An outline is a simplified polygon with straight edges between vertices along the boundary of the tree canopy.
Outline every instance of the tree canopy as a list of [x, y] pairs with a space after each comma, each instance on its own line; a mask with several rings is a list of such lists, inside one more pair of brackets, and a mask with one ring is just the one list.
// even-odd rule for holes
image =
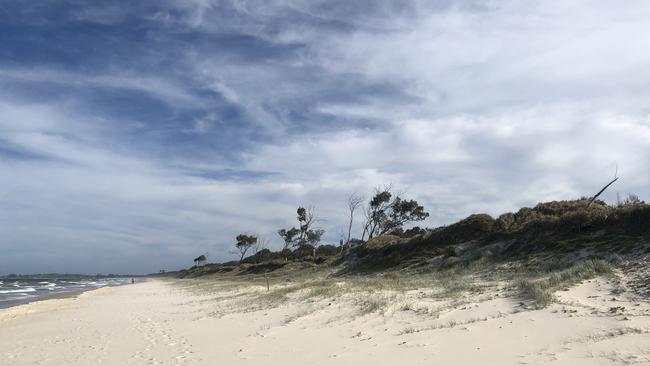
[[278, 231], [279, 236], [284, 240], [284, 250], [292, 247], [315, 246], [319, 243], [325, 230], [312, 228], [316, 220], [314, 209], [312, 208], [307, 209], [303, 207], [299, 207], [296, 212], [299, 226], [298, 228], [294, 227], [287, 229], [282, 229]]
[[194, 261], [197, 266], [199, 266], [205, 263], [207, 259], [206, 255], [203, 254], [199, 256], [195, 258], [194, 257]]
[[366, 209], [366, 222], [364, 226], [363, 239], [367, 234], [369, 239], [377, 236], [401, 229], [404, 224], [413, 221], [420, 221], [426, 219], [429, 215], [424, 209], [424, 207], [414, 200], [405, 200], [398, 196], [394, 197], [389, 188], [381, 190], [377, 190], [376, 194], [371, 199]]
[[240, 261], [242, 261], [247, 251], [256, 244], [258, 240], [257, 236], [244, 234], [239, 234], [236, 238], [236, 247], [239, 251], [241, 255]]

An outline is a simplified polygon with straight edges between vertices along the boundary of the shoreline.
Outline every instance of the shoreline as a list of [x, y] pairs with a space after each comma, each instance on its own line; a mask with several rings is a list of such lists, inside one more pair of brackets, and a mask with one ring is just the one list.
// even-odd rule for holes
[[[7, 309], [11, 309], [19, 306], [32, 304], [43, 301], [70, 298], [75, 298], [85, 293], [100, 289], [114, 287], [118, 287], [126, 285], [131, 285], [131, 283], [126, 283], [122, 284], [114, 284], [97, 287], [89, 287], [85, 289], [71, 289], [68, 291], [59, 291], [45, 295], [40, 297], [20, 299], [9, 301], [0, 302], [0, 311]], [[139, 282], [144, 282], [148, 281], [148, 278], [144, 278]]]
[[29, 302], [17, 304], [9, 307], [0, 308], [0, 328], [3, 322], [21, 317], [39, 313], [48, 316], [63, 308], [67, 305], [85, 296], [92, 296], [105, 290], [112, 287], [120, 287], [118, 286], [106, 286], [102, 287], [84, 290], [79, 290], [54, 294], [49, 296], [33, 300]]
[[93, 288], [95, 289], [81, 290], [75, 290], [67, 292], [60, 292], [37, 298], [28, 299], [11, 301], [7, 301], [1, 304], [0, 305], [0, 311], [7, 309], [11, 309], [19, 306], [32, 304], [43, 301], [78, 297], [82, 293], [95, 290], [100, 288]]

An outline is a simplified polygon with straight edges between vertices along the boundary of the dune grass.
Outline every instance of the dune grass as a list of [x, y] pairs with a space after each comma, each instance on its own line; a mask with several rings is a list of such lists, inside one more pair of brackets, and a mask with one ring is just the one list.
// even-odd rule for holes
[[319, 277], [297, 278], [296, 282], [284, 283], [277, 283], [271, 287], [269, 291], [258, 291], [251, 295], [249, 307], [258, 309], [276, 307], [291, 301], [330, 301], [338, 299], [343, 299], [352, 303], [357, 306], [361, 314], [385, 311], [392, 307], [397, 309], [404, 299], [421, 296], [436, 300], [462, 297], [464, 293], [471, 293], [484, 291], [486, 283], [479, 284], [471, 273], [466, 270], [450, 269], [448, 270], [424, 273], [403, 273], [396, 271], [370, 276], [366, 275], [335, 277], [329, 277], [325, 274]]
[[415, 296], [411, 292], [417, 290], [426, 292], [426, 298], [439, 299], [458, 297], [464, 292], [470, 292], [482, 289], [470, 277], [455, 270], [423, 274], [414, 274], [403, 275], [395, 271], [374, 276], [327, 277], [327, 273], [306, 277], [298, 277], [289, 282], [275, 279], [268, 291], [263, 280], [258, 281], [252, 280], [241, 281], [231, 278], [227, 280], [187, 280], [173, 281], [178, 289], [200, 295], [202, 299], [194, 301], [221, 303], [218, 313], [228, 312], [228, 309], [240, 311], [254, 311], [278, 307], [288, 303], [306, 301], [315, 302], [342, 299], [355, 305], [362, 314], [385, 311], [393, 305], [399, 305], [405, 298]]
[[495, 265], [488, 260], [481, 260], [470, 265], [454, 267], [438, 271], [414, 272], [393, 271], [374, 275], [332, 276], [330, 271], [315, 272], [289, 279], [277, 277], [272, 280], [268, 291], [266, 285], [266, 277], [249, 277], [244, 281], [232, 277], [227, 280], [199, 280], [181, 281], [177, 284], [185, 290], [204, 294], [202, 301], [215, 301], [220, 303], [218, 312], [239, 311], [254, 311], [278, 307], [291, 302], [322, 302], [328, 304], [334, 301], [345, 301], [357, 307], [360, 314], [398, 310], [430, 313], [432, 301], [446, 300], [463, 301], [484, 294], [490, 295], [490, 291], [498, 287], [507, 288], [510, 283], [511, 289], [531, 300], [533, 308], [545, 308], [554, 301], [554, 292], [560, 289], [599, 275], [610, 275], [614, 272], [607, 263], [601, 260], [588, 260], [564, 269], [552, 266], [533, 269], [529, 268], [528, 272], [513, 267], [508, 271], [497, 273]]
[[555, 300], [554, 292], [564, 287], [573, 285], [581, 281], [595, 277], [599, 275], [613, 275], [613, 270], [605, 261], [592, 259], [581, 262], [569, 268], [559, 271], [551, 273], [541, 278], [529, 279], [522, 279], [517, 282], [517, 286], [523, 295], [533, 301], [533, 307], [539, 309], [549, 306]]

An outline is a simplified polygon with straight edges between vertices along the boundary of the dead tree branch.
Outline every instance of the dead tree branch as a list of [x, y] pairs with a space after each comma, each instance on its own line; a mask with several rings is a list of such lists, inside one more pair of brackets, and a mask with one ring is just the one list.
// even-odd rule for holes
[[610, 186], [620, 178], [616, 177], [614, 179], [605, 186], [595, 195], [591, 198], [587, 206], [588, 209], [598, 197]]

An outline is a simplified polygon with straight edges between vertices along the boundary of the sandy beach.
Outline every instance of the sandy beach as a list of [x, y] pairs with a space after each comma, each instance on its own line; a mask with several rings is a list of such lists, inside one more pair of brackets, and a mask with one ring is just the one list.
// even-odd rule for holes
[[[279, 304], [250, 302], [265, 291], [266, 287], [224, 283], [207, 285], [201, 281], [172, 281], [154, 280], [138, 284], [93, 290], [74, 298], [46, 300], [0, 311], [0, 364], [10, 366], [33, 365], [212, 365], [216, 363], [232, 365], [258, 365], [263, 362], [273, 365], [445, 364], [466, 365], [583, 365], [650, 364], [650, 305], [632, 297], [612, 294], [610, 279], [596, 278], [558, 293], [555, 304], [543, 310], [522, 310], [517, 298], [499, 296], [499, 291], [451, 300], [431, 300], [422, 295], [424, 291], [410, 291], [401, 295], [375, 294], [392, 299], [385, 308], [360, 310], [354, 294], [342, 294], [338, 297], [304, 296]], [[276, 284], [274, 291], [290, 285]]]

